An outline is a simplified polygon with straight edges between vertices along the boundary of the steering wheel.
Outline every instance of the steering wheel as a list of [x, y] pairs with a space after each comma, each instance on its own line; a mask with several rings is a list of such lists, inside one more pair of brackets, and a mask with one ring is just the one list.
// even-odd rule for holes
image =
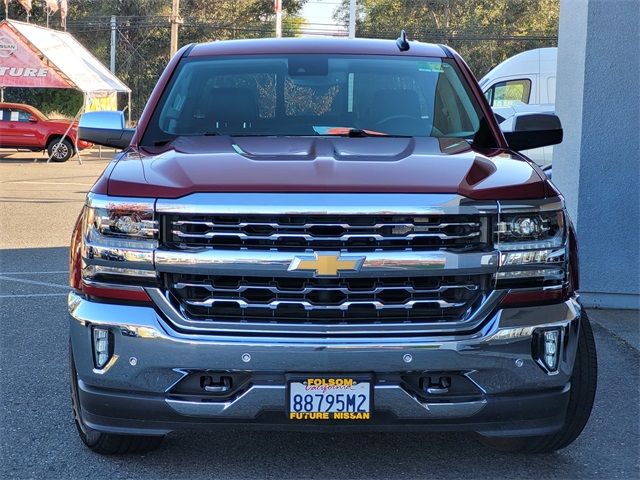
[[404, 120], [417, 121], [421, 120], [419, 118], [412, 115], [404, 114], [399, 114], [395, 115], [392, 115], [384, 118], [376, 122], [376, 126], [382, 126], [390, 122], [398, 120]]

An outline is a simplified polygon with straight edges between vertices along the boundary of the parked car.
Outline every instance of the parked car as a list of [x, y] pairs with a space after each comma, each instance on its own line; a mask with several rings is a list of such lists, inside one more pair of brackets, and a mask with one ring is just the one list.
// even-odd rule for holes
[[69, 312], [72, 403], [80, 438], [90, 449], [103, 454], [149, 451], [171, 430], [233, 426], [338, 430], [463, 430], [479, 432], [481, 441], [503, 451], [544, 452], [564, 448], [576, 439], [589, 419], [596, 387], [596, 351], [589, 320], [578, 302], [577, 240], [561, 194], [538, 167], [517, 151], [560, 142], [563, 130], [553, 114], [517, 114], [510, 132], [501, 132], [486, 99], [464, 61], [449, 47], [407, 41], [403, 34], [397, 41], [330, 39], [262, 39], [187, 45], [174, 56], [159, 80], [135, 131], [125, 128], [122, 112], [89, 112], [80, 119], [79, 138], [121, 149], [91, 190], [76, 225], [71, 243]]
[[33, 151], [47, 151], [54, 162], [66, 162], [75, 152], [76, 145], [81, 150], [90, 147], [92, 143], [81, 140], [76, 143], [78, 121], [74, 125], [64, 138], [71, 121], [50, 119], [37, 109], [29, 105], [12, 103], [0, 103], [0, 148], [6, 148]]
[[[479, 83], [489, 103], [497, 114], [504, 119], [509, 118], [517, 111], [523, 112], [528, 111], [532, 113], [541, 111], [554, 112], [555, 108], [556, 74], [557, 66], [557, 47], [528, 50], [507, 59], [495, 67], [481, 79]], [[553, 146], [546, 146], [540, 148], [521, 152], [542, 167], [547, 167], [551, 165], [553, 154]]]

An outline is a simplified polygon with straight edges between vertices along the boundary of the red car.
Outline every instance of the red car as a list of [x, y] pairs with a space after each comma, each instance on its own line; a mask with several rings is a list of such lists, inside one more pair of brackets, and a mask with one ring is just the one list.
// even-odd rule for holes
[[[66, 162], [75, 152], [76, 138], [78, 125], [76, 121], [72, 129], [67, 133], [66, 138], [62, 139], [69, 126], [69, 120], [52, 120], [35, 108], [26, 104], [0, 103], [0, 148], [8, 148], [23, 149], [33, 151], [41, 151], [46, 150], [54, 162]], [[90, 147], [91, 143], [79, 140], [76, 147], [81, 150]]]

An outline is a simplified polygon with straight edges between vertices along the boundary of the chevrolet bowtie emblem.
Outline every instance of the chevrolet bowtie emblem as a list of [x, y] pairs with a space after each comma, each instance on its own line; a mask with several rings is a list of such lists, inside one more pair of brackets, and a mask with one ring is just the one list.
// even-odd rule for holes
[[314, 276], [338, 276], [340, 271], [359, 271], [364, 263], [365, 257], [361, 256], [355, 256], [341, 257], [340, 252], [316, 252], [311, 256], [295, 256], [289, 266], [288, 271], [315, 271]]

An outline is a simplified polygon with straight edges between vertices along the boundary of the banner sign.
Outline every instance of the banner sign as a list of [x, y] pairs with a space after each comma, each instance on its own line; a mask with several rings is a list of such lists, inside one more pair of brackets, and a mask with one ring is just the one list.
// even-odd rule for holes
[[52, 68], [42, 61], [38, 54], [9, 27], [7, 23], [3, 23], [0, 27], [0, 87], [59, 88], [74, 88]]

